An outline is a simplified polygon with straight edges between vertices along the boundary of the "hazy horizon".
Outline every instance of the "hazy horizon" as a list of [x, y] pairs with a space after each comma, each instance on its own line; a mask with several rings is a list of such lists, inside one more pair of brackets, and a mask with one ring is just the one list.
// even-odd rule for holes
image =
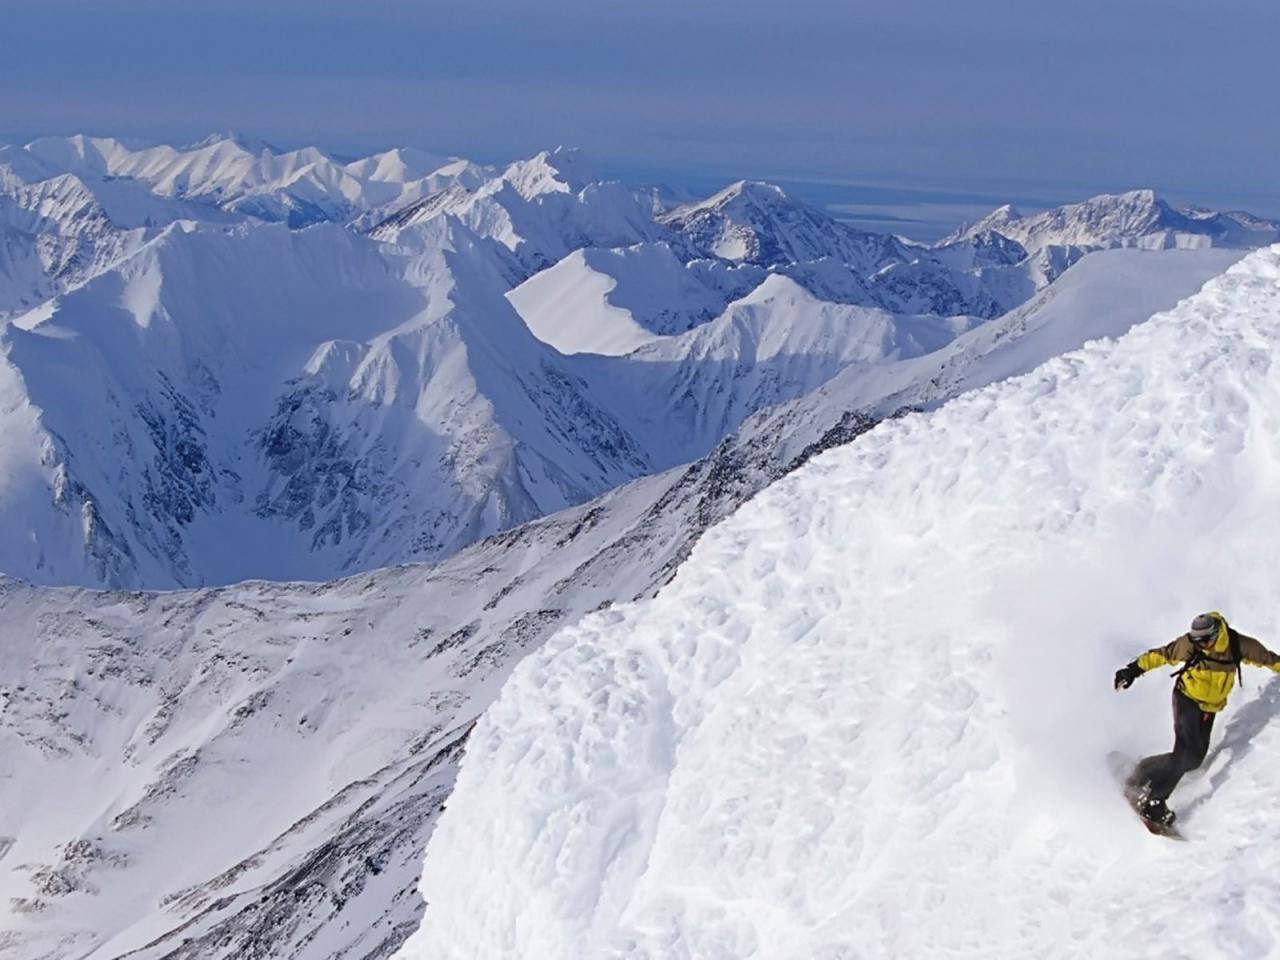
[[[979, 219], [1001, 205], [1011, 204], [1024, 214], [1082, 200], [1103, 193], [1119, 193], [1139, 189], [1154, 189], [1161, 198], [1177, 205], [1201, 205], [1222, 210], [1244, 210], [1260, 216], [1280, 217], [1280, 201], [1267, 202], [1268, 198], [1232, 196], [1212, 191], [1173, 193], [1142, 183], [1099, 185], [1060, 183], [1011, 183], [1004, 193], [994, 184], [974, 184], [970, 190], [925, 179], [909, 181], [806, 178], [760, 171], [725, 170], [715, 173], [700, 169], [683, 171], [643, 157], [620, 163], [602, 162], [588, 151], [582, 151], [596, 172], [605, 179], [616, 179], [634, 187], [667, 186], [687, 200], [708, 196], [741, 179], [762, 180], [779, 184], [791, 196], [861, 228], [900, 235], [921, 242], [935, 241], [962, 225]], [[359, 148], [336, 149], [324, 142], [292, 141], [259, 132], [222, 130], [191, 138], [128, 135], [106, 130], [84, 130], [7, 134], [0, 127], [0, 143], [23, 144], [44, 136], [68, 137], [80, 134], [92, 137], [114, 137], [130, 144], [189, 146], [212, 136], [234, 135], [252, 145], [260, 142], [280, 151], [312, 146], [336, 158], [356, 158], [400, 146], [443, 155], [455, 155], [486, 164], [503, 164], [533, 153], [478, 158], [437, 144], [407, 143], [372, 143]], [[573, 144], [554, 144], [543, 149]]]
[[929, 231], [956, 215], [1012, 200], [1032, 207], [1147, 186], [1172, 200], [1280, 216], [1275, 174], [1280, 126], [1267, 120], [1280, 6], [1263, 0], [1227, 0], [1211, 6], [1188, 0], [1081, 0], [1068, 6], [992, 0], [953, 5], [939, 0], [817, 0], [785, 10], [760, 0], [585, 5], [561, 0], [532, 5], [506, 0], [455, 8], [396, 0], [358, 6], [326, 0], [282, 0], [269, 6], [238, 0], [198, 7], [141, 0], [41, 2], [14, 0], [6, 4], [7, 56], [0, 61], [0, 138], [10, 142], [75, 131], [183, 143], [226, 128], [289, 146], [309, 143], [347, 153], [406, 144], [494, 163], [560, 144], [580, 146], [604, 174], [631, 182], [661, 181], [690, 188], [748, 178], [774, 180], [857, 219]]

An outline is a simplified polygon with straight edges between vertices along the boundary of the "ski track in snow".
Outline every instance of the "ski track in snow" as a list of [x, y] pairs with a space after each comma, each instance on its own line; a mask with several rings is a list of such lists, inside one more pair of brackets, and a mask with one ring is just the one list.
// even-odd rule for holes
[[1141, 831], [1105, 769], [1109, 749], [1138, 755], [1167, 749], [1171, 738], [1165, 670], [1119, 695], [1110, 690], [1111, 672], [1141, 650], [1170, 639], [1200, 609], [1220, 608], [1242, 629], [1280, 647], [1273, 574], [1280, 557], [1280, 372], [1272, 357], [1280, 332], [1280, 246], [1255, 252], [1192, 299], [1114, 341], [1096, 341], [1025, 376], [962, 396], [935, 413], [890, 421], [772, 486], [703, 538], [672, 584], [653, 600], [601, 612], [563, 631], [522, 663], [473, 733], [454, 794], [430, 847], [421, 884], [428, 920], [399, 955], [406, 958], [584, 957], [671, 958], [1050, 957], [1262, 957], [1280, 953], [1280, 828], [1275, 818], [1280, 680], [1254, 667], [1215, 730], [1209, 761], [1173, 795], [1189, 844], [1172, 844]]

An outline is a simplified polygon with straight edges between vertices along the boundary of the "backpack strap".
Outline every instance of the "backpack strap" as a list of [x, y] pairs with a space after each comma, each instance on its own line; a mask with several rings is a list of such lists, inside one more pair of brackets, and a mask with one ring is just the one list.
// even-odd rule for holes
[[1243, 659], [1240, 636], [1237, 632], [1228, 627], [1229, 647], [1230, 656], [1235, 665], [1238, 682], [1243, 685], [1242, 663]]
[[[1234, 665], [1238, 682], [1243, 686], [1242, 663], [1243, 658], [1241, 648], [1240, 635], [1228, 627], [1229, 650], [1230, 662]], [[1172, 676], [1176, 680], [1189, 670], [1207, 661], [1222, 663], [1220, 659], [1209, 656], [1207, 650], [1196, 648], [1189, 659]]]
[[1196, 648], [1189, 659], [1184, 662], [1183, 666], [1173, 673], [1172, 677], [1175, 681], [1189, 670], [1210, 659], [1202, 649]]

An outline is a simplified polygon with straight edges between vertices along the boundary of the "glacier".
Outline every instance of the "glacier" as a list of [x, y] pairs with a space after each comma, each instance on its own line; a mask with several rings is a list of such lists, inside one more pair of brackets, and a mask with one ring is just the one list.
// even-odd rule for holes
[[1277, 828], [1268, 799], [1277, 787], [1268, 757], [1280, 743], [1280, 681], [1254, 671], [1221, 720], [1208, 761], [1172, 798], [1191, 844], [1175, 845], [1140, 830], [1105, 767], [1108, 750], [1142, 754], [1168, 748], [1168, 685], [1153, 676], [1122, 696], [1110, 690], [1111, 671], [1139, 651], [1179, 633], [1202, 608], [1216, 608], [1275, 648], [1280, 624], [1272, 600], [1280, 489], [1280, 374], [1280, 246], [1252, 253], [1187, 301], [1114, 339], [1098, 339], [1018, 377], [966, 393], [936, 411], [891, 419], [775, 483], [701, 538], [671, 583], [651, 599], [602, 611], [562, 630], [520, 664], [471, 735], [455, 789], [429, 849], [421, 884], [428, 920], [398, 955], [407, 959], [530, 956], [693, 958], [919, 956], [1027, 957], [1148, 956], [1167, 947], [1189, 955], [1255, 957], [1280, 950]]

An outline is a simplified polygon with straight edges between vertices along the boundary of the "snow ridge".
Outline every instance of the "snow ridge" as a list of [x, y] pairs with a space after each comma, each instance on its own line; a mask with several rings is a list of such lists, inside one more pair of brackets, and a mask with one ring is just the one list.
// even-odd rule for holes
[[[1275, 646], [1280, 620], [1269, 610], [1277, 539], [1280, 379], [1273, 356], [1280, 339], [1280, 246], [1252, 253], [1190, 300], [1114, 341], [1095, 341], [1022, 377], [967, 394], [934, 413], [890, 421], [775, 484], [702, 539], [673, 582], [653, 600], [592, 615], [526, 658], [474, 730], [455, 791], [429, 851], [421, 886], [430, 907], [423, 929], [399, 955], [408, 958], [543, 956], [739, 958], [927, 955], [945, 949], [958, 956], [1148, 956], [1153, 936], [1194, 954], [1265, 956], [1280, 943], [1277, 827], [1261, 812], [1278, 784], [1266, 757], [1280, 745], [1275, 682], [1250, 682], [1221, 721], [1206, 769], [1175, 794], [1189, 836], [1217, 838], [1212, 859], [1139, 831], [1104, 767], [1108, 749], [1142, 753], [1167, 748], [1167, 685], [1152, 677], [1121, 699], [1105, 691], [1117, 663], [1181, 630], [1194, 611], [1215, 606]], [[1181, 891], [1188, 869], [1205, 900], [1231, 909], [1187, 911]], [[1188, 544], [1217, 543], [1213, 578]]]

